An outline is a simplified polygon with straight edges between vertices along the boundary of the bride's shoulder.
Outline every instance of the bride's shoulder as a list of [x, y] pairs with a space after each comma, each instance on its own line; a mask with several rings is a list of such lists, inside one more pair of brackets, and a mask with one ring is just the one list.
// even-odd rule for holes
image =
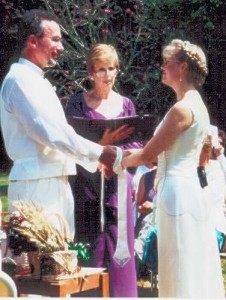
[[172, 107], [169, 112], [169, 116], [178, 120], [178, 121], [182, 121], [189, 120], [189, 122], [193, 119], [193, 115], [191, 107], [182, 101], [178, 101], [180, 102], [175, 103]]

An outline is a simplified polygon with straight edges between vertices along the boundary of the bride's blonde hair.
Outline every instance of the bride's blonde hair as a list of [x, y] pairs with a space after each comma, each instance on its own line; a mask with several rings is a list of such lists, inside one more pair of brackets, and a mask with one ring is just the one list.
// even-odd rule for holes
[[163, 48], [163, 57], [169, 57], [173, 56], [180, 62], [187, 62], [189, 68], [188, 69], [188, 74], [189, 78], [188, 79], [196, 86], [202, 86], [205, 81], [206, 77], [208, 74], [208, 70], [206, 57], [202, 49], [198, 46], [189, 42], [190, 41], [185, 41], [178, 39], [174, 39], [167, 45]]

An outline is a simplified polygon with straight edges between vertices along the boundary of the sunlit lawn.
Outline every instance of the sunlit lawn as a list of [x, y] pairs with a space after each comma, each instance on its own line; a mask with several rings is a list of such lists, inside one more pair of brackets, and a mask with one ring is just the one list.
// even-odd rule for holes
[[8, 180], [8, 175], [4, 173], [0, 173], [0, 197], [2, 204], [2, 208], [4, 212], [7, 208], [7, 196]]
[[223, 275], [224, 281], [225, 295], [226, 293], [226, 260], [224, 259], [221, 260]]

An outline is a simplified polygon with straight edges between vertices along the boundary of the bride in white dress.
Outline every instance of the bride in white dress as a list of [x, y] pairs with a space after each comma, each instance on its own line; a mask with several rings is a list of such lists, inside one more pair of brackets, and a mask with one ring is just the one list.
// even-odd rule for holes
[[205, 55], [200, 47], [189, 42], [176, 39], [163, 48], [162, 82], [172, 88], [176, 93], [177, 101], [168, 112], [156, 130], [155, 134], [143, 149], [131, 151], [131, 154], [125, 157], [122, 162], [122, 167], [136, 166], [153, 162], [157, 157], [158, 161], [156, 188], [157, 188], [157, 217], [159, 264], [159, 297], [188, 298], [224, 298], [223, 280], [215, 229], [211, 221], [210, 207], [211, 205], [208, 187], [201, 188], [197, 172], [201, 149], [209, 127], [209, 114], [197, 89], [204, 83], [208, 72]]

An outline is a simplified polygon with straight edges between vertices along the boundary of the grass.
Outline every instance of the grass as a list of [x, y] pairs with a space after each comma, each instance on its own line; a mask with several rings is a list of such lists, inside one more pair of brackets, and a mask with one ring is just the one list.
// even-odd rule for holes
[[0, 173], [0, 197], [2, 204], [2, 210], [5, 211], [7, 210], [7, 197], [8, 181], [8, 174], [4, 173]]
[[222, 272], [223, 274], [224, 283], [225, 295], [226, 293], [226, 260], [225, 259], [221, 259]]

